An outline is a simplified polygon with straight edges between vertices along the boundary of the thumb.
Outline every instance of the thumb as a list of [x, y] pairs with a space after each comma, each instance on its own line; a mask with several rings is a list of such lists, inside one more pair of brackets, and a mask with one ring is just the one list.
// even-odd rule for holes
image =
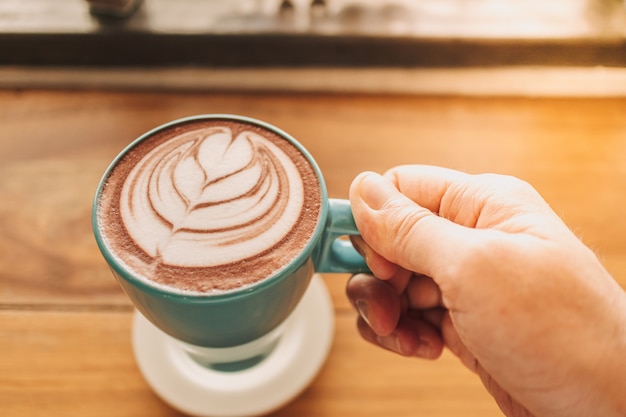
[[429, 276], [436, 280], [452, 267], [461, 253], [466, 250], [472, 229], [454, 223], [421, 206], [400, 192], [390, 180], [376, 173], [367, 172], [360, 175], [354, 180], [350, 189], [350, 201], [356, 224], [365, 242], [376, 252], [388, 260], [406, 269]]

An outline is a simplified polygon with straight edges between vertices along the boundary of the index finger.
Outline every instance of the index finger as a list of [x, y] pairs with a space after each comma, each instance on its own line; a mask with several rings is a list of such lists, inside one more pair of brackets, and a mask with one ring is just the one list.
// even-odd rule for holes
[[471, 175], [455, 170], [441, 167], [425, 165], [402, 165], [393, 168], [382, 174], [393, 183], [400, 192], [408, 197], [419, 205], [429, 210], [434, 213], [440, 213], [442, 201], [448, 192], [454, 187], [458, 188], [461, 184], [465, 185]]

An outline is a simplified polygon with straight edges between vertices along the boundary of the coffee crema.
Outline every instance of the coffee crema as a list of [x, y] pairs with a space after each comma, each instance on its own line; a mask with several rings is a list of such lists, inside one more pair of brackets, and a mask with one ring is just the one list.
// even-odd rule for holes
[[281, 270], [302, 252], [309, 242], [319, 221], [322, 195], [319, 182], [314, 169], [298, 148], [274, 132], [253, 124], [224, 119], [195, 119], [174, 124], [140, 141], [119, 158], [106, 179], [99, 197], [97, 212], [98, 226], [106, 245], [122, 265], [134, 275], [146, 280], [182, 291], [204, 293], [233, 290], [262, 280]]

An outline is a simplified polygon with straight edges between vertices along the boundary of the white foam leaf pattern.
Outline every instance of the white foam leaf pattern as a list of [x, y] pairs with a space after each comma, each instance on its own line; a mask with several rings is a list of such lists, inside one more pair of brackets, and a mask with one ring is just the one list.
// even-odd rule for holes
[[158, 146], [145, 156], [132, 170], [123, 187], [121, 202], [122, 219], [131, 237], [155, 262], [181, 266], [214, 266], [238, 261], [255, 255], [278, 243], [297, 222], [303, 205], [302, 181], [296, 165], [279, 147], [257, 133], [246, 131], [233, 137], [229, 128], [202, 128], [177, 136]]

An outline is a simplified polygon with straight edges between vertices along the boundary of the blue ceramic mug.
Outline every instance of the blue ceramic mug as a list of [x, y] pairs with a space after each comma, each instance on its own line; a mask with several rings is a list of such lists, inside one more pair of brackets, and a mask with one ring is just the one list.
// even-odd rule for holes
[[[145, 133], [123, 150], [105, 172], [96, 192], [92, 215], [95, 238], [102, 253], [117, 280], [134, 305], [147, 319], [164, 332], [177, 339], [192, 345], [211, 348], [233, 347], [254, 341], [276, 329], [292, 312], [304, 294], [314, 273], [319, 272], [355, 273], [368, 271], [364, 260], [356, 251], [348, 239], [340, 239], [341, 236], [358, 234], [348, 200], [329, 199], [321, 171], [310, 153], [289, 134], [265, 122], [241, 116], [216, 114], [195, 116], [171, 122]], [[221, 120], [244, 123], [272, 132], [295, 146], [307, 160], [315, 172], [321, 188], [321, 209], [319, 220], [306, 247], [287, 265], [271, 276], [248, 286], [224, 292], [200, 294], [188, 294], [151, 283], [138, 277], [115, 256], [107, 245], [102, 230], [104, 216], [99, 216], [99, 200], [110, 172], [124, 155], [135, 146], [159, 133], [185, 124], [212, 120]]]

